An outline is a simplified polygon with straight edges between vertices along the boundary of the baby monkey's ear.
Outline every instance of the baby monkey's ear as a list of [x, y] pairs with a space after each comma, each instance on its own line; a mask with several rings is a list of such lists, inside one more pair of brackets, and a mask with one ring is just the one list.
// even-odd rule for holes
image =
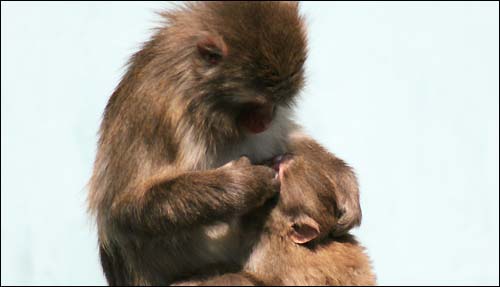
[[226, 44], [221, 36], [215, 35], [209, 35], [201, 38], [197, 43], [197, 49], [201, 57], [208, 63], [212, 65], [215, 65], [222, 61], [228, 54], [228, 49]]
[[317, 238], [320, 234], [320, 228], [318, 223], [310, 217], [306, 215], [301, 215], [293, 220], [293, 224], [291, 226], [291, 230], [289, 231], [289, 235], [293, 242], [300, 244], [304, 244], [309, 242]]

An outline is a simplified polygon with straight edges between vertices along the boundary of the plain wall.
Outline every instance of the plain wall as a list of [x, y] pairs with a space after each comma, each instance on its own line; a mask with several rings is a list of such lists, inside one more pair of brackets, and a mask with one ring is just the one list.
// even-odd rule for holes
[[[499, 2], [343, 3], [302, 3], [302, 11], [308, 19], [310, 52], [307, 64], [308, 83], [297, 111], [297, 118], [312, 136], [355, 168], [360, 182], [364, 224], [354, 232], [371, 255], [380, 284], [499, 284]], [[1, 284], [56, 284], [57, 285], [106, 284], [98, 262], [95, 228], [86, 213], [86, 184], [90, 176], [96, 148], [97, 132], [104, 106], [123, 73], [123, 67], [128, 58], [150, 34], [158, 19], [154, 12], [170, 4], [146, 2], [84, 3], [2, 3], [1, 9]]]

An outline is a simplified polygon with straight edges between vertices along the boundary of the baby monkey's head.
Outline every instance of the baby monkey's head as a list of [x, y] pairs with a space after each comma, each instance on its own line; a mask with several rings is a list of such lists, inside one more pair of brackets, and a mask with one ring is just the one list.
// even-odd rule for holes
[[239, 136], [250, 133], [261, 133], [269, 127], [279, 110], [293, 105], [295, 99], [304, 82], [304, 64], [307, 52], [305, 28], [296, 2], [202, 2], [190, 3], [177, 10], [165, 13], [168, 25], [164, 32], [166, 37], [159, 38], [170, 51], [175, 51], [169, 64], [177, 64], [178, 83], [183, 84], [186, 110], [193, 120], [213, 132], [228, 136]]

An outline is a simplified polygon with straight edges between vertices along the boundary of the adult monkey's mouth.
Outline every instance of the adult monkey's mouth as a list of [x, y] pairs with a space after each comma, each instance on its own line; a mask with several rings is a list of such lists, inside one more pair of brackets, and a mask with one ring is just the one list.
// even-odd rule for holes
[[244, 106], [241, 111], [237, 119], [239, 124], [251, 133], [255, 134], [263, 132], [269, 128], [273, 119], [274, 115], [274, 105], [270, 103], [260, 104], [262, 103], [249, 103]]

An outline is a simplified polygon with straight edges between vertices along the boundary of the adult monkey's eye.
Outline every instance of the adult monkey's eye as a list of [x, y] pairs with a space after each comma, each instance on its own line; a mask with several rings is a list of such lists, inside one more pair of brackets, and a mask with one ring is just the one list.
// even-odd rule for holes
[[218, 36], [208, 36], [200, 40], [197, 44], [197, 48], [200, 55], [206, 62], [212, 65], [215, 65], [222, 61], [225, 56], [227, 56], [227, 47], [222, 38]]
[[200, 52], [203, 58], [209, 63], [213, 65], [218, 64], [222, 59], [222, 55], [219, 54], [215, 52], [211, 52], [209, 51], [207, 52]]

